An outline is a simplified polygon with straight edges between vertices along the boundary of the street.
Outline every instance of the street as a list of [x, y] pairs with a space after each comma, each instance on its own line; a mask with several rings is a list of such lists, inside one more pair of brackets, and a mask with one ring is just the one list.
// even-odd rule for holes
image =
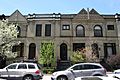
[[[44, 74], [43, 79], [41, 80], [51, 80], [51, 75], [53, 74]], [[107, 73], [108, 76], [112, 76], [112, 73], [111, 72], [107, 72]]]

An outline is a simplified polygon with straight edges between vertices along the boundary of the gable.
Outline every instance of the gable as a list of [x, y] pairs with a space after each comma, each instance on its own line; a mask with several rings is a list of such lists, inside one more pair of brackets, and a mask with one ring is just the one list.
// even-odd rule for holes
[[83, 8], [74, 18], [74, 19], [83, 20], [89, 20], [87, 19], [94, 20], [104, 20], [104, 19], [96, 10], [92, 9], [89, 11], [87, 11]]
[[27, 23], [27, 20], [17, 9], [8, 19], [9, 22], [13, 22], [14, 24], [14, 22], [23, 23]]
[[89, 11], [90, 19], [95, 20], [104, 20], [104, 19], [95, 9], [91, 9], [90, 13]]
[[87, 14], [87, 12], [84, 8], [77, 14]]
[[76, 19], [82, 19], [83, 20], [89, 18], [87, 16], [87, 12], [84, 8], [73, 18]]

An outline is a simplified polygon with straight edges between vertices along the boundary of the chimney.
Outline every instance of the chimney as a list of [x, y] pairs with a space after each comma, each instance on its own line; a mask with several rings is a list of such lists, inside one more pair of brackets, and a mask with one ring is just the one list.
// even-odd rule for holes
[[88, 20], [90, 19], [89, 10], [89, 8], [87, 8], [87, 12]]

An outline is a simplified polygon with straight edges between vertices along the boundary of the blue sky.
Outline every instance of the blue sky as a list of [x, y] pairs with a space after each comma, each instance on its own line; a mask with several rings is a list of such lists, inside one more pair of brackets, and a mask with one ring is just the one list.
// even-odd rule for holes
[[88, 8], [92, 9], [93, 8], [101, 14], [111, 14], [120, 13], [120, 0], [1, 0], [0, 3], [0, 16], [1, 14], [10, 15], [17, 9], [23, 14], [25, 15], [30, 13], [30, 14], [34, 13], [38, 14], [53, 13], [71, 14], [76, 14], [83, 8], [87, 9]]

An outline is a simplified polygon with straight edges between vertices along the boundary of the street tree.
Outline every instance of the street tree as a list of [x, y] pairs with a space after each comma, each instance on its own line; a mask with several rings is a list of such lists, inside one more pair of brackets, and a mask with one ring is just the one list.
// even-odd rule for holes
[[46, 64], [46, 67], [50, 66], [49, 65], [54, 63], [55, 62], [54, 53], [54, 43], [50, 41], [45, 41], [41, 43], [40, 54], [39, 62], [42, 64]]
[[17, 28], [18, 27], [13, 24], [8, 23], [8, 21], [6, 20], [3, 21], [0, 21], [0, 51], [1, 55], [6, 55], [8, 57], [16, 57], [17, 55], [17, 53], [13, 53], [12, 51], [12, 47], [17, 44], [19, 44], [19, 41], [16, 40], [17, 38], [18, 33]]

